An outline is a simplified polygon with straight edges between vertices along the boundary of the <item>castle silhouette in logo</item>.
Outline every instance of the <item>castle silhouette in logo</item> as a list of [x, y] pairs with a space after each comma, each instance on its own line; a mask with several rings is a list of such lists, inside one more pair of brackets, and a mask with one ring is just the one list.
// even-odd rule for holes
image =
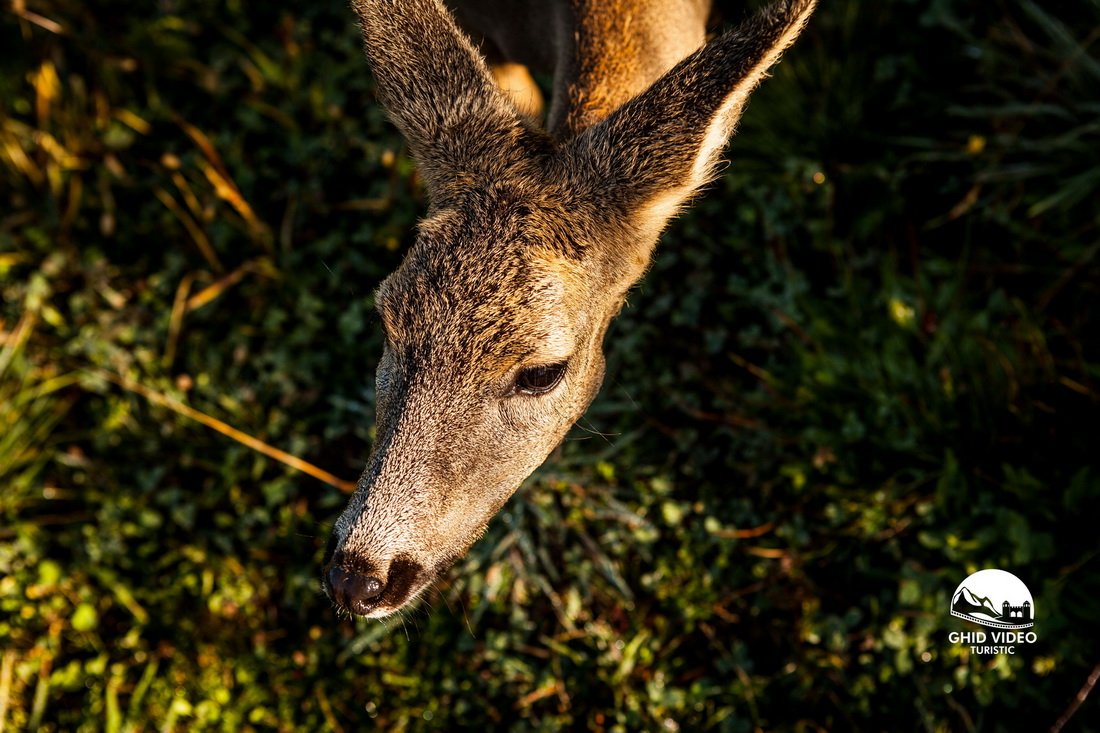
[[1031, 621], [1031, 605], [1029, 601], [1025, 600], [1023, 604], [1019, 606], [1010, 606], [1009, 602], [1005, 600], [1002, 605], [1002, 610], [1001, 619], [1012, 622], [1025, 623]]
[[1011, 630], [1032, 628], [1035, 623], [1035, 603], [1030, 592], [1020, 579], [1005, 571], [993, 567], [972, 573], [957, 587], [951, 600], [950, 615], [991, 628]]
[[1031, 627], [1033, 623], [1031, 601], [1025, 598], [1021, 605], [1012, 605], [1008, 600], [1004, 600], [999, 611], [993, 601], [987, 596], [979, 596], [963, 585], [957, 592], [952, 603], [951, 612], [954, 616], [986, 626], [1011, 629]]

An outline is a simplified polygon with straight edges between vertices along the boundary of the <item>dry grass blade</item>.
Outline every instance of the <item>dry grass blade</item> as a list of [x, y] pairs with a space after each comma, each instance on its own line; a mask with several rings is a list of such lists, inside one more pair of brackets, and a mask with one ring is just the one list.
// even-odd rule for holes
[[152, 131], [152, 125], [146, 120], [132, 111], [124, 109], [116, 109], [112, 111], [113, 117], [140, 134], [147, 135]]
[[746, 552], [753, 555], [769, 559], [780, 559], [788, 557], [789, 553], [786, 551], [781, 549], [758, 547], [752, 546], [754, 547], [747, 547]]
[[194, 273], [188, 273], [182, 279], [177, 289], [172, 308], [170, 317], [167, 342], [162, 360], [162, 365], [167, 371], [174, 361], [179, 338], [182, 328], [183, 317], [187, 311], [188, 296], [194, 279]]
[[230, 177], [210, 164], [200, 164], [203, 173], [214, 188], [216, 195], [231, 205], [246, 222], [251, 230], [258, 235], [267, 231], [266, 225], [257, 218], [251, 206], [244, 198]]
[[94, 375], [142, 397], [149, 401], [202, 424], [260, 453], [343, 491], [352, 492], [356, 487], [356, 483], [344, 480], [304, 460], [270, 445], [248, 434], [234, 428], [225, 422], [184, 404], [171, 397], [125, 377], [102, 369], [89, 372]]
[[171, 177], [185, 202], [197, 220], [201, 221], [205, 218], [203, 208], [193, 190], [185, 177], [177, 171], [173, 171]]
[[556, 681], [530, 692], [515, 703], [515, 709], [520, 710], [527, 708], [542, 699], [556, 695], [563, 689], [560, 681]]
[[252, 208], [233, 181], [227, 167], [210, 139], [202, 130], [180, 119], [179, 124], [199, 148], [206, 160], [199, 165], [204, 175], [214, 188], [215, 194], [220, 198], [230, 204], [245, 221], [253, 234], [265, 240], [269, 230], [266, 224], [259, 219]]
[[172, 308], [168, 333], [168, 339], [162, 361], [164, 368], [169, 369], [174, 361], [185, 315], [208, 304], [251, 273], [261, 269], [264, 262], [256, 260], [245, 263], [220, 279], [191, 296], [191, 291], [195, 276], [194, 272], [185, 275], [178, 286]]
[[727, 539], [746, 539], [759, 537], [769, 533], [775, 528], [775, 522], [768, 522], [766, 524], [747, 529], [731, 529], [721, 528], [710, 530], [710, 534], [716, 537]]
[[331, 704], [327, 696], [319, 685], [316, 691], [319, 704], [326, 722], [334, 733], [344, 733], [344, 729], [339, 723], [335, 715]]
[[45, 61], [36, 72], [32, 73], [31, 80], [36, 92], [35, 106], [36, 114], [40, 127], [45, 126], [49, 122], [51, 104], [60, 95], [60, 80], [53, 62]]
[[236, 269], [200, 291], [186, 299], [186, 312], [194, 311], [204, 306], [221, 295], [227, 290], [241, 281], [247, 275], [261, 269], [261, 261], [254, 260], [245, 263]]
[[187, 135], [194, 141], [208, 161], [222, 172], [226, 172], [225, 164], [207, 135], [200, 129], [183, 120], [179, 120], [179, 123]]
[[12, 12], [19, 18], [24, 21], [35, 25], [51, 33], [60, 35], [64, 33], [64, 27], [59, 23], [32, 11], [27, 10], [25, 0], [13, 0], [11, 8]]
[[[51, 673], [53, 669], [53, 655], [48, 652], [44, 652], [41, 657], [33, 699], [30, 718], [29, 730], [38, 730], [47, 706], [49, 695]], [[51, 630], [51, 637], [55, 638], [60, 635], [60, 626], [56, 626], [57, 631]]]
[[3, 346], [0, 350], [0, 376], [3, 376], [15, 355], [19, 352], [29, 339], [34, 329], [38, 316], [34, 311], [26, 310], [12, 333], [4, 335], [2, 340]]
[[1094, 668], [1077, 694], [1074, 698], [1070, 706], [1051, 728], [1051, 733], [1059, 733], [1075, 714], [1087, 698], [1100, 679], [1100, 664], [1097, 664]]
[[5, 650], [0, 665], [0, 733], [6, 729], [5, 723], [10, 702], [10, 696], [12, 685], [13, 672], [16, 660], [16, 653], [12, 650]]
[[212, 268], [219, 272], [224, 270], [206, 234], [202, 229], [184, 210], [167, 191], [158, 187], [155, 191], [156, 197], [174, 214], [185, 227], [198, 248]]
[[26, 136], [20, 134], [28, 131], [25, 125], [12, 120], [4, 120], [3, 126], [0, 130], [0, 151], [12, 167], [24, 175], [33, 185], [40, 185], [44, 179], [43, 174], [27, 154], [20, 143], [20, 138]]

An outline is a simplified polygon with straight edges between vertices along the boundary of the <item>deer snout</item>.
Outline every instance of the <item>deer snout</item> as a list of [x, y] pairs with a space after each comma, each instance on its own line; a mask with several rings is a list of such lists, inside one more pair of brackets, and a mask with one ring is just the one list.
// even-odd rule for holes
[[408, 602], [425, 587], [431, 576], [420, 563], [403, 556], [382, 563], [372, 562], [359, 553], [340, 550], [334, 553], [330, 562], [324, 567], [322, 579], [325, 591], [332, 601], [341, 609], [357, 616], [380, 618], [389, 615]]
[[331, 597], [338, 606], [356, 615], [367, 615], [376, 605], [377, 600], [384, 592], [384, 582], [377, 577], [360, 572], [347, 565], [334, 562], [325, 574], [325, 578]]

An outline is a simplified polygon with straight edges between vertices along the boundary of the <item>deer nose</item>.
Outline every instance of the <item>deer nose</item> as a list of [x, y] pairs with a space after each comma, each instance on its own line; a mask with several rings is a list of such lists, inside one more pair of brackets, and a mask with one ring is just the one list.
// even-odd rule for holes
[[327, 573], [327, 579], [333, 598], [338, 605], [357, 615], [365, 615], [370, 611], [373, 605], [373, 601], [379, 597], [384, 589], [382, 581], [375, 577], [358, 573], [338, 564], [334, 564]]

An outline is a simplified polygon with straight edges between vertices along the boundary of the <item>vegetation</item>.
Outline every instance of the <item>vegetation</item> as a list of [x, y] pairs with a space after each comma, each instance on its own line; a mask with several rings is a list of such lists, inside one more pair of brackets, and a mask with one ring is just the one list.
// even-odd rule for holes
[[[1100, 354], [1100, 198], [1100, 7], [1096, 2], [830, 1], [751, 104], [722, 181], [667, 233], [654, 267], [608, 335], [609, 378], [587, 417], [420, 608], [388, 623], [340, 620], [319, 590], [319, 567], [328, 531], [371, 447], [374, 365], [382, 350], [370, 293], [398, 261], [424, 199], [411, 160], [378, 108], [347, 3], [13, 1], [0, 11], [0, 555], [0, 730], [423, 730], [455, 727], [620, 730], [1008, 730], [1097, 728], [1097, 696], [1071, 707], [1097, 662]], [[985, 658], [946, 638], [966, 625], [947, 614], [952, 592], [968, 573], [991, 566], [1017, 573], [1035, 596], [1037, 643]], [[283, 462], [291, 455], [333, 474], [326, 483]]]

